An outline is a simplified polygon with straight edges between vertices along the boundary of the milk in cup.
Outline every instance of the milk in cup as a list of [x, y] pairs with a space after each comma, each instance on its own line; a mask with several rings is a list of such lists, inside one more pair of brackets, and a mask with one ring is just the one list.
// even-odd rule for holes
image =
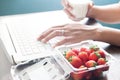
[[93, 2], [90, 0], [68, 0], [69, 4], [73, 9], [71, 12], [76, 18], [77, 19], [81, 19], [85, 18], [88, 10], [88, 7], [89, 3]]

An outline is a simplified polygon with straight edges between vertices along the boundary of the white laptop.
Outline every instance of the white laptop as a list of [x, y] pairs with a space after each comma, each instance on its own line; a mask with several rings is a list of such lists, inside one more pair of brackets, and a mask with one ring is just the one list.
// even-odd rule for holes
[[[11, 24], [7, 24], [1, 23], [3, 24], [0, 24], [1, 29], [0, 32], [1, 33], [0, 36], [1, 37], [0, 40], [0, 44], [4, 50], [6, 55], [7, 55], [8, 58], [11, 63], [13, 64], [17, 63], [16, 64], [21, 62], [24, 61], [31, 59], [39, 58], [41, 57], [45, 57], [51, 55], [52, 51], [51, 43], [47, 42], [49, 43], [45, 44], [39, 41], [37, 41], [37, 37], [40, 35], [37, 35], [36, 29], [37, 30], [41, 31], [41, 29], [38, 29], [33, 26], [33, 27], [22, 25], [17, 25], [17, 26], [13, 24], [9, 25]], [[55, 43], [55, 40], [54, 41]]]

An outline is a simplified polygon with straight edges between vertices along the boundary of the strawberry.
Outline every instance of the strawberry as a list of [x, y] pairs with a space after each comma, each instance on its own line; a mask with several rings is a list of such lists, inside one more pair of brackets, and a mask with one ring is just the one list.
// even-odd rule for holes
[[71, 49], [71, 50], [76, 53], [77, 56], [79, 52], [79, 49], [76, 49], [75, 48]]
[[86, 68], [88, 68], [84, 65], [81, 65], [79, 68], [79, 69]]
[[83, 80], [85, 75], [86, 75], [84, 71], [84, 69], [82, 73], [82, 71], [74, 72], [72, 72], [70, 73], [73, 79], [74, 80]]
[[105, 53], [101, 50], [98, 51], [98, 53], [102, 56], [100, 57], [105, 58]]
[[71, 50], [70, 50], [66, 52], [65, 53], [64, 55], [67, 60], [72, 56], [74, 55], [77, 56], [76, 53]]
[[94, 71], [93, 72], [94, 77], [100, 77], [102, 74], [102, 70], [101, 69], [97, 69]]
[[99, 57], [100, 58], [101, 57], [99, 53], [95, 52], [91, 53], [89, 56], [89, 60], [92, 60], [97, 61]]
[[104, 65], [106, 62], [105, 58], [99, 58], [97, 62], [98, 65]]
[[68, 60], [71, 64], [72, 65], [76, 68], [78, 68], [83, 64], [81, 59], [79, 57], [72, 55], [74, 56], [71, 56]]
[[88, 53], [89, 56], [91, 52], [92, 53], [94, 50], [83, 47], [80, 49], [80, 53], [81, 52], [83, 51]]
[[90, 60], [86, 62], [85, 65], [86, 67], [91, 68], [89, 67], [94, 67], [98, 64], [93, 60]]
[[82, 52], [79, 52], [78, 56], [81, 60], [82, 59], [83, 62], [86, 63], [84, 62], [88, 61], [88, 53], [84, 51], [80, 51]]
[[90, 49], [87, 49], [84, 51], [88, 53], [88, 57], [93, 51], [94, 53], [94, 51]]
[[83, 47], [82, 48], [81, 46], [80, 51], [86, 51], [87, 48]]
[[92, 45], [91, 47], [90, 45], [90, 50], [96, 51], [100, 49], [99, 48], [97, 45]]
[[86, 72], [85, 80], [91, 80], [92, 74], [92, 73], [88, 71], [89, 72]]

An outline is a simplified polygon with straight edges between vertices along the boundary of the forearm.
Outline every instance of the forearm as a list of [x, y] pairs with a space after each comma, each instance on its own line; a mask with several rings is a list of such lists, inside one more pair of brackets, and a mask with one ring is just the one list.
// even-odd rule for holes
[[95, 40], [100, 41], [106, 42], [114, 45], [120, 46], [120, 36], [119, 38], [120, 34], [120, 30], [111, 28], [103, 27], [101, 29], [101, 27], [97, 29], [96, 32], [97, 36], [96, 36]]
[[120, 23], [120, 4], [112, 4], [114, 5], [100, 6], [91, 6], [91, 7], [88, 12], [87, 17], [91, 17], [103, 22], [110, 23]]

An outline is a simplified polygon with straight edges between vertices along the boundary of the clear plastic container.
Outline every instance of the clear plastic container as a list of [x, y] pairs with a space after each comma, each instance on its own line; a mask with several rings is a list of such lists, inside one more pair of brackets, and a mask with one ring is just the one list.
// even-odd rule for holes
[[14, 80], [43, 80], [41, 79], [48, 80], [65, 80], [69, 78], [70, 76], [70, 74], [65, 71], [64, 70], [56, 61], [52, 56], [47, 56], [49, 57], [40, 58], [32, 60], [29, 60], [27, 61], [14, 66], [12, 66], [11, 71], [11, 75], [13, 79]]
[[[101, 78], [103, 77], [103, 73], [109, 70], [109, 69], [111, 62], [115, 60], [115, 58], [104, 50], [97, 45], [93, 43], [95, 42], [90, 40], [86, 41], [84, 41], [80, 43], [70, 45], [58, 47], [57, 51], [58, 49], [62, 54], [64, 56], [64, 60], [67, 64], [68, 66], [69, 64], [69, 71], [71, 76], [73, 80], [91, 80]], [[104, 52], [105, 54], [105, 59], [107, 60], [105, 64], [99, 65], [98, 66], [98, 62], [96, 66], [92, 67], [88, 67], [84, 66], [83, 68], [76, 68], [70, 63], [68, 59], [67, 60], [64, 54], [68, 51], [72, 49], [76, 49], [87, 48], [87, 49], [91, 47], [91, 46], [95, 46], [94, 45], [98, 47], [99, 49], [100, 50]]]
[[[11, 71], [11, 75], [12, 73], [13, 80], [39, 80], [44, 76], [44, 75], [49, 77], [49, 79], [48, 78], [44, 80], [88, 80], [95, 78], [99, 78], [101, 77], [103, 72], [109, 70], [110, 63], [114, 60], [114, 57], [112, 56], [104, 50], [102, 49], [98, 46], [100, 50], [104, 51], [107, 62], [103, 65], [98, 65], [94, 67], [86, 68], [88, 67], [78, 68], [73, 67], [70, 62], [66, 59], [64, 55], [65, 53], [65, 51], [67, 51], [73, 48], [77, 48], [81, 49], [83, 47], [89, 48], [91, 45], [95, 45], [93, 40], [92, 42], [91, 40], [89, 41], [84, 41], [80, 43], [70, 45], [62, 46], [57, 48], [52, 51], [53, 54], [50, 56], [42, 58], [35, 59], [33, 60], [29, 60], [23, 63], [17, 64], [19, 65], [12, 66]], [[31, 79], [31, 77], [34, 78], [36, 78], [37, 75], [37, 79]], [[43, 76], [41, 76], [42, 74]]]

